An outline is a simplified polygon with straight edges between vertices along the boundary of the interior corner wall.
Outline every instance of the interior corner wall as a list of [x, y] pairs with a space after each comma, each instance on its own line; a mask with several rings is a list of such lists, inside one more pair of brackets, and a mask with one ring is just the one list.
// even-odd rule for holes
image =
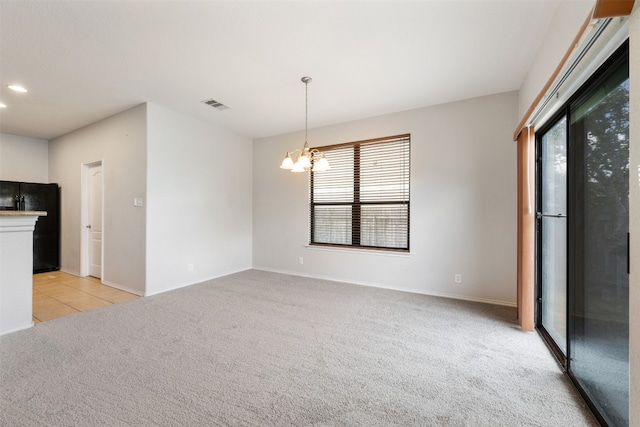
[[2, 133], [0, 133], [0, 180], [41, 183], [49, 183], [48, 168], [48, 141], [41, 139]]
[[134, 198], [146, 196], [146, 105], [142, 104], [52, 140], [49, 144], [49, 177], [51, 182], [57, 182], [61, 188], [61, 269], [77, 275], [80, 271], [80, 241], [82, 233], [81, 198], [82, 164], [102, 160], [103, 176], [103, 281], [114, 286], [140, 294], [145, 291], [145, 208], [134, 207]]
[[252, 142], [250, 138], [243, 137], [213, 125], [154, 104], [148, 104], [147, 114], [148, 136], [147, 166], [147, 295], [158, 293], [251, 268], [252, 222]]
[[630, 297], [629, 318], [630, 330], [629, 334], [630, 342], [630, 402], [637, 402], [630, 404], [630, 426], [640, 426], [640, 420], [640, 395], [640, 264], [637, 260], [640, 260], [640, 6], [636, 0], [636, 5], [629, 22], [630, 84], [630, 202], [630, 256], [631, 262], [629, 287]]
[[[516, 144], [512, 139], [513, 127], [517, 119], [517, 92], [510, 92], [309, 130], [310, 146], [322, 146], [407, 133], [411, 133], [411, 198], [410, 255], [374, 251], [308, 248], [309, 198], [309, 173], [293, 174], [278, 167], [285, 153], [304, 144], [304, 134], [299, 132], [254, 140], [253, 214], [253, 262], [254, 268], [451, 297], [515, 305], [516, 293], [516, 203], [517, 195]], [[455, 273], [462, 273], [462, 283], [454, 283]]]
[[527, 73], [521, 85], [518, 106], [518, 119], [522, 118], [546, 83], [547, 79], [551, 76], [564, 55], [568, 50], [581, 27], [590, 15], [596, 0], [590, 1], [566, 1], [558, 2], [557, 8], [543, 40], [535, 55]]

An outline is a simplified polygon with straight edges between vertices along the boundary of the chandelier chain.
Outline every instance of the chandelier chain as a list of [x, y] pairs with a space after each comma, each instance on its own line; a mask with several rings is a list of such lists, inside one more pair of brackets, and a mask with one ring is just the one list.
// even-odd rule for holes
[[[279, 168], [289, 170], [292, 172], [304, 172], [308, 171], [317, 172], [326, 171], [330, 169], [329, 163], [322, 152], [317, 149], [309, 147], [308, 142], [308, 83], [312, 81], [311, 77], [305, 76], [300, 79], [305, 85], [305, 125], [304, 146], [300, 149], [287, 152]], [[293, 162], [292, 156], [295, 152], [299, 152], [297, 160]]]

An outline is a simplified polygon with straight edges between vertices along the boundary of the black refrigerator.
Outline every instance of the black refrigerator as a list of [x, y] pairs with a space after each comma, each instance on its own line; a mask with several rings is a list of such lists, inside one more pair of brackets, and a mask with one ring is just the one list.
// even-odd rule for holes
[[57, 184], [45, 184], [8, 181], [0, 181], [0, 210], [20, 210], [47, 211], [47, 216], [38, 217], [33, 236], [33, 273], [39, 273], [60, 270], [60, 190]]

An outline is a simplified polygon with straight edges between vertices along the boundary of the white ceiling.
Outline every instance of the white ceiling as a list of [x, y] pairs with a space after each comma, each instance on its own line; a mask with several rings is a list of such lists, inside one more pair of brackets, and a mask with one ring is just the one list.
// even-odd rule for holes
[[[0, 132], [50, 139], [143, 102], [152, 102], [254, 138], [304, 129], [304, 85], [299, 79], [306, 74], [314, 79], [309, 85], [309, 128], [518, 89], [559, 2], [555, 0], [340, 1], [18, 1], [0, 0], [0, 101], [9, 107], [0, 111]], [[231, 107], [221, 112], [200, 102], [211, 97]], [[20, 83], [30, 90], [25, 94], [11, 92], [6, 85]]]

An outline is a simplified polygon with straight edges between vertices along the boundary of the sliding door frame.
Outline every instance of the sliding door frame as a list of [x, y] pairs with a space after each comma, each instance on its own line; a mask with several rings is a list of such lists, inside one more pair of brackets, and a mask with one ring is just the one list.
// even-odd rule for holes
[[584, 181], [582, 163], [577, 161], [581, 149], [574, 141], [574, 131], [571, 122], [571, 106], [589, 93], [591, 87], [609, 76], [612, 69], [621, 61], [629, 61], [629, 41], [627, 38], [593, 74], [541, 128], [536, 134], [535, 147], [536, 173], [535, 183], [536, 187], [536, 211], [541, 213], [541, 193], [542, 185], [541, 162], [541, 141], [545, 133], [565, 116], [567, 121], [567, 251], [567, 269], [566, 344], [566, 357], [542, 324], [542, 306], [543, 300], [541, 279], [542, 275], [541, 250], [541, 219], [536, 216], [535, 229], [536, 258], [535, 263], [536, 314], [535, 321], [537, 330], [575, 386], [601, 425], [605, 426], [609, 425], [572, 371], [571, 364], [572, 353], [571, 339], [575, 330], [574, 319], [575, 301], [573, 297], [576, 287], [580, 282], [584, 264], [584, 256], [577, 252], [583, 250], [582, 240], [584, 236], [576, 222], [580, 199], [576, 195]]
[[[578, 302], [575, 296], [577, 292], [578, 285], [585, 282], [584, 272], [585, 266], [585, 250], [584, 239], [586, 235], [582, 227], [586, 224], [583, 220], [583, 208], [581, 204], [584, 200], [585, 192], [581, 189], [576, 193], [582, 196], [570, 197], [568, 209], [572, 214], [573, 220], [569, 222], [569, 240], [568, 244], [569, 252], [569, 268], [567, 301], [568, 305], [567, 340], [568, 352], [567, 371], [572, 381], [602, 426], [608, 426], [609, 424], [589, 396], [588, 392], [583, 388], [572, 367], [571, 341], [576, 334], [576, 315]], [[592, 87], [611, 77], [612, 71], [625, 62], [629, 65], [629, 41], [627, 40], [620, 46], [615, 51], [581, 87], [567, 104], [567, 117], [571, 118], [570, 109], [571, 105], [590, 95]], [[568, 171], [569, 188], [582, 185], [586, 181], [584, 161], [583, 155], [585, 149], [574, 143], [568, 150], [569, 157], [572, 161]], [[576, 129], [577, 124], [569, 124], [569, 140], [576, 138], [585, 132]]]
[[[569, 101], [549, 120], [540, 129], [536, 134], [535, 148], [536, 178], [535, 176], [536, 198], [535, 243], [536, 247], [535, 254], [536, 259], [535, 266], [536, 312], [536, 328], [564, 371], [568, 370], [568, 356], [570, 352], [570, 343], [568, 337], [570, 305], [569, 300], [569, 284], [571, 272], [569, 259], [571, 248], [569, 244], [571, 240], [570, 235], [571, 223], [573, 216], [570, 191], [571, 185], [572, 168], [571, 155], [572, 149], [569, 118]], [[567, 203], [566, 207], [567, 211], [566, 219], [567, 227], [566, 241], [567, 241], [565, 257], [566, 261], [566, 299], [565, 312], [567, 317], [565, 334], [567, 338], [565, 343], [566, 355], [543, 325], [542, 306], [543, 302], [542, 281], [542, 238], [542, 218], [537, 214], [542, 212], [542, 188], [543, 184], [542, 173], [542, 137], [564, 118], [566, 119], [567, 157], [567, 178], [566, 187]]]

